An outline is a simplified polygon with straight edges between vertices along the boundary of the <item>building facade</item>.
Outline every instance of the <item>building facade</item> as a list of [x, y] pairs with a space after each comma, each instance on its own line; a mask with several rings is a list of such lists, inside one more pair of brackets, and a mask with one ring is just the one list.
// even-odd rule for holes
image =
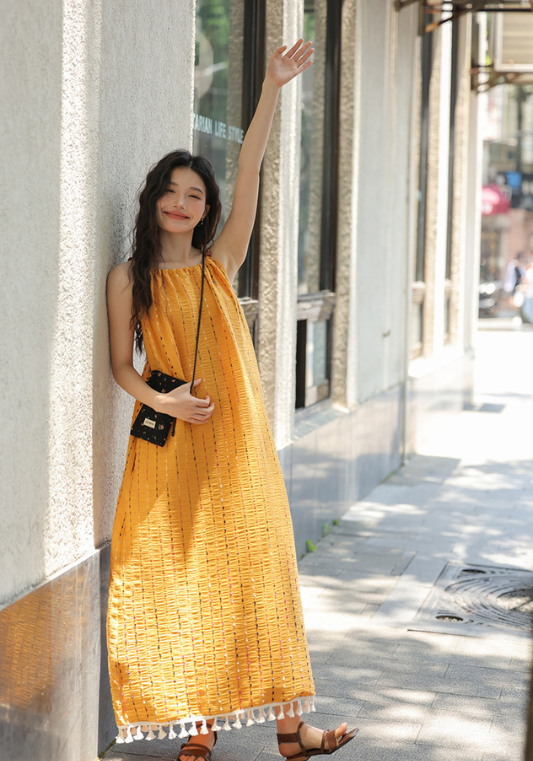
[[445, 415], [460, 408], [470, 392], [477, 300], [481, 171], [479, 100], [470, 87], [471, 48], [482, 37], [477, 17], [466, 15], [423, 36], [417, 3], [398, 12], [394, 0], [145, 0], [71, 0], [42, 4], [7, 1], [2, 55], [5, 71], [1, 138], [5, 163], [3, 215], [5, 338], [0, 576], [0, 749], [5, 761], [30, 757], [35, 761], [91, 761], [113, 740], [114, 728], [106, 674], [105, 617], [109, 543], [133, 405], [113, 381], [110, 371], [105, 300], [106, 273], [127, 255], [138, 189], [151, 165], [175, 147], [189, 147], [209, 157], [217, 172], [227, 215], [242, 141], [259, 96], [265, 60], [276, 47], [305, 35], [316, 47], [314, 67], [282, 91], [263, 168], [258, 218], [246, 262], [234, 282], [254, 340], [266, 401], [290, 501], [299, 555], [354, 503], [390, 474]]

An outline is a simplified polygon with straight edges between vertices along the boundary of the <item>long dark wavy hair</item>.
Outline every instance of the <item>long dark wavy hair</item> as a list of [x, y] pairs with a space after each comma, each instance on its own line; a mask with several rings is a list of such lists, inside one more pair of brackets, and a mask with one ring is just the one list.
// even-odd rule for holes
[[151, 280], [151, 269], [157, 266], [161, 252], [160, 229], [157, 221], [156, 208], [157, 201], [166, 193], [173, 169], [179, 167], [190, 168], [202, 178], [206, 189], [206, 203], [210, 208], [202, 223], [197, 225], [193, 232], [192, 245], [203, 252], [213, 242], [220, 219], [221, 213], [220, 191], [211, 163], [202, 156], [192, 154], [186, 150], [176, 150], [166, 155], [150, 169], [140, 193], [138, 210], [133, 235], [131, 270], [132, 283], [132, 315], [131, 322], [135, 331], [135, 344], [138, 351], [142, 352], [143, 342], [141, 323], [141, 317], [148, 314], [152, 303]]

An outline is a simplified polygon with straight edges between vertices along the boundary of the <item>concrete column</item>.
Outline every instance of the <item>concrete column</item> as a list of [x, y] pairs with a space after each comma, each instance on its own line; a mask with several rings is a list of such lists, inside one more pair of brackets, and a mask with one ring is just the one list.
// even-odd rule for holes
[[[463, 339], [465, 348], [474, 347], [476, 343], [478, 312], [478, 298], [481, 219], [482, 162], [483, 150], [483, 115], [486, 111], [486, 94], [477, 95], [477, 93], [470, 91], [468, 96], [469, 100], [468, 149], [467, 185], [465, 202], [466, 206], [465, 213], [467, 221], [465, 236], [465, 274]], [[472, 35], [478, 35], [479, 58], [483, 62], [486, 52], [486, 14], [478, 14], [476, 19], [472, 19]]]
[[[299, 189], [300, 114], [299, 103], [300, 84], [297, 78], [283, 88], [275, 115], [262, 172], [262, 195], [259, 309], [258, 359], [267, 408], [277, 449], [281, 449], [290, 442], [294, 415], [295, 392], [296, 308]], [[291, 45], [300, 36], [303, 19], [303, 3], [289, 0], [267, 0], [266, 60], [282, 44]]]
[[356, 253], [358, 209], [360, 132], [361, 70], [362, 0], [347, 0], [343, 3], [339, 130], [339, 176], [336, 278], [336, 299], [332, 353], [332, 402], [350, 408], [355, 407], [357, 402], [357, 322], [356, 299]]
[[469, 222], [466, 215], [467, 203], [467, 189], [469, 141], [471, 77], [470, 73], [471, 63], [471, 14], [466, 14], [459, 21], [458, 63], [457, 67], [458, 81], [455, 128], [455, 142], [453, 196], [452, 202], [451, 281], [450, 328], [450, 343], [462, 349], [464, 332], [465, 265], [466, 249], [466, 229]]
[[432, 358], [441, 351], [444, 343], [445, 270], [446, 258], [448, 200], [449, 115], [450, 96], [451, 30], [450, 24], [445, 24], [433, 33], [434, 37], [433, 65], [430, 92], [429, 123], [429, 140], [425, 253], [425, 275], [426, 291], [424, 305], [424, 326], [423, 355], [428, 358]]

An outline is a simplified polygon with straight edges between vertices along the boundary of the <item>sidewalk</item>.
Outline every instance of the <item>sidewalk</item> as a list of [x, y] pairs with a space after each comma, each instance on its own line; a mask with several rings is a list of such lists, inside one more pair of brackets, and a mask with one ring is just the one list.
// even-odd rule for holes
[[[339, 524], [299, 564], [306, 623], [315, 677], [317, 713], [306, 718], [327, 729], [345, 720], [361, 729], [357, 738], [334, 756], [339, 760], [390, 761], [521, 761], [530, 652], [525, 588], [533, 583], [533, 531], [533, 332], [483, 331], [479, 339], [477, 396], [471, 409], [455, 416], [408, 464], [348, 511]], [[213, 755], [221, 761], [273, 761], [278, 759], [274, 721], [242, 731], [222, 732]], [[156, 740], [112, 748], [105, 759], [176, 759], [178, 744]]]

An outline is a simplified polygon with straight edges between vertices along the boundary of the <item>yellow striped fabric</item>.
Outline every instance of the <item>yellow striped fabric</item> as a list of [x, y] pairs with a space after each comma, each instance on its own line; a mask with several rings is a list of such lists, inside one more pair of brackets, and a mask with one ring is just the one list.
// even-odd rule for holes
[[[295, 711], [288, 704], [297, 699], [296, 713], [314, 709], [314, 687], [303, 620], [291, 518], [285, 486], [266, 411], [255, 354], [244, 314], [222, 264], [206, 257], [204, 297], [196, 376], [202, 379], [195, 394], [202, 398], [208, 393], [216, 405], [210, 420], [197, 426], [177, 419], [175, 432], [162, 448], [131, 436], [113, 530], [107, 627], [110, 681], [120, 743], [146, 737], [185, 736], [187, 722], [216, 718], [214, 729], [240, 727]], [[183, 379], [191, 379], [199, 307], [202, 264], [178, 269], [153, 269], [152, 278], [153, 305], [142, 326], [147, 358], [143, 378], [156, 369]]]

